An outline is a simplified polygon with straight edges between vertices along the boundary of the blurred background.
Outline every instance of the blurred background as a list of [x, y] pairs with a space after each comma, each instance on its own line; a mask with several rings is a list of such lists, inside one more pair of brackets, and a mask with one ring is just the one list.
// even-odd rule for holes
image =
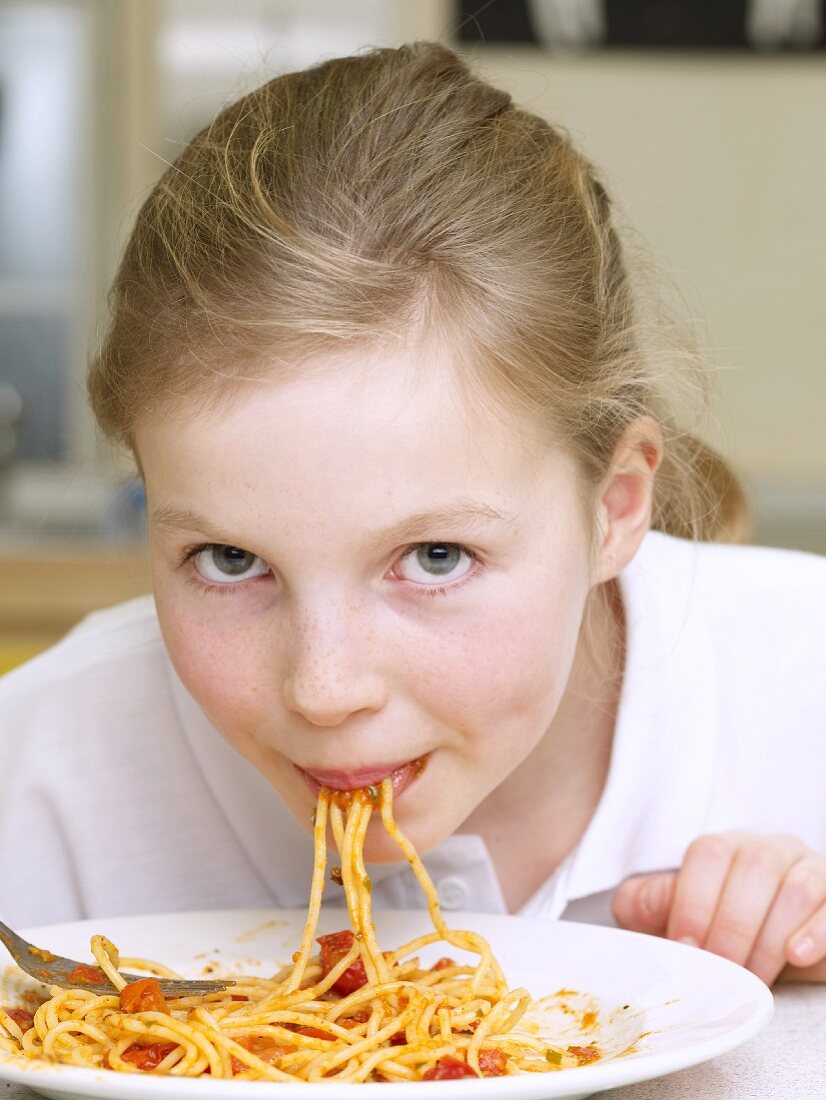
[[565, 127], [602, 170], [620, 207], [675, 284], [720, 375], [715, 404], [704, 433], [735, 465], [752, 497], [757, 543], [826, 552], [826, 47], [824, 4], [816, 0], [306, 0], [0, 0], [0, 672], [50, 644], [87, 611], [149, 590], [142, 491], [126, 462], [99, 441], [83, 395], [87, 357], [106, 321], [105, 296], [126, 234], [142, 198], [181, 147], [223, 104], [271, 76], [367, 46], [430, 38], [444, 41], [472, 58], [485, 77], [510, 91], [519, 104]]

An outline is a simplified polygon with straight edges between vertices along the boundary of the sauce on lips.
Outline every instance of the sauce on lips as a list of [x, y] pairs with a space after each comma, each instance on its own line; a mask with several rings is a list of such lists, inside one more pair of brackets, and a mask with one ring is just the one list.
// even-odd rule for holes
[[427, 757], [423, 756], [391, 768], [362, 769], [349, 772], [340, 771], [314, 772], [299, 768], [304, 773], [315, 795], [323, 786], [334, 792], [335, 802], [343, 809], [349, 807], [354, 792], [360, 789], [366, 791], [374, 803], [378, 803], [380, 782], [389, 775], [393, 784], [394, 796], [398, 796], [408, 785], [420, 775], [426, 764]]

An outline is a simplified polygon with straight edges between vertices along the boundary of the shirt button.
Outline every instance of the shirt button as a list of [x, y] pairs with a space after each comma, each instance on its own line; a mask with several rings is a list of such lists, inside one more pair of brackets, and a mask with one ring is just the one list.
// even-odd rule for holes
[[438, 893], [441, 907], [450, 910], [457, 910], [467, 903], [469, 895], [468, 887], [459, 876], [447, 876], [438, 883]]

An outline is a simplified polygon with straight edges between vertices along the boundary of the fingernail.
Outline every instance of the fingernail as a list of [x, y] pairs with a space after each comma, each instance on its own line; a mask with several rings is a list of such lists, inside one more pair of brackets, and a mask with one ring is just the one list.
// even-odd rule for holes
[[807, 962], [812, 959], [815, 951], [815, 946], [813, 938], [809, 936], [804, 936], [799, 939], [794, 941], [790, 946], [790, 950], [797, 960], [803, 962]]
[[651, 916], [658, 913], [661, 905], [662, 891], [663, 885], [661, 880], [655, 879], [649, 881], [643, 885], [640, 897], [640, 906], [645, 916]]
[[699, 945], [697, 940], [693, 937], [689, 935], [679, 937], [678, 942], [692, 947], [698, 947]]
[[641, 911], [645, 915], [649, 915], [652, 910], [651, 902], [652, 888], [651, 884], [647, 883], [643, 887], [640, 893], [639, 903]]

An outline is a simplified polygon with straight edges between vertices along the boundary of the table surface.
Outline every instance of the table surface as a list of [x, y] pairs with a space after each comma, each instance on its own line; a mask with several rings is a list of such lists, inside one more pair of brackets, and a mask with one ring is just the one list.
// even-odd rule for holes
[[[704, 1064], [663, 1077], [601, 1093], [600, 1100], [761, 1100], [814, 1100], [826, 1096], [826, 985], [780, 985], [775, 991], [775, 1017], [763, 1032], [739, 1048]], [[36, 1100], [36, 1093], [26, 1088], [11, 1084], [0, 1084], [0, 1100]]]

